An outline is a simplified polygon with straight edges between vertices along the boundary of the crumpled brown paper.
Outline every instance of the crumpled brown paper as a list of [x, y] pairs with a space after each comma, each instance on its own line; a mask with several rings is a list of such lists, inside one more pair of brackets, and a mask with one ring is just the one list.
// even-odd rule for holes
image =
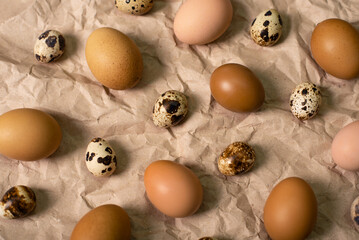
[[[332, 139], [343, 126], [359, 118], [359, 79], [348, 81], [336, 79], [322, 71], [311, 57], [309, 46], [311, 33], [316, 24], [328, 18], [339, 17], [359, 27], [359, 0], [304, 1], [300, 0], [232, 0], [234, 15], [231, 26], [222, 37], [213, 43], [202, 46], [189, 46], [178, 41], [173, 34], [173, 20], [182, 1], [157, 1], [150, 13], [144, 16], [125, 15], [116, 9], [112, 0], [81, 1], [77, 0], [0, 0], [0, 114], [15, 108], [25, 107], [41, 109], [53, 115], [61, 125], [64, 137], [60, 148], [50, 158], [34, 162], [20, 162], [0, 156], [1, 193], [12, 186], [22, 184], [33, 188], [38, 198], [38, 205], [34, 213], [24, 219], [14, 220], [0, 219], [0, 239], [68, 239], [77, 221], [92, 208], [109, 203], [118, 204], [127, 211], [131, 219], [133, 239], [149, 240], [194, 239], [205, 236], [213, 236], [221, 240], [244, 239], [269, 239], [263, 224], [263, 206], [273, 186], [285, 177], [300, 176], [310, 183], [317, 197], [319, 209], [317, 226], [308, 239], [359, 239], [359, 233], [354, 230], [349, 213], [351, 202], [359, 193], [359, 173], [343, 171], [332, 163], [330, 148]], [[105, 26], [116, 28], [131, 37], [141, 49], [144, 62], [144, 77], [134, 89], [123, 91], [108, 90], [95, 80], [86, 63], [84, 49], [87, 37], [94, 29]], [[204, 187], [204, 201], [198, 212], [191, 217], [175, 219], [164, 216], [152, 207], [146, 198], [143, 177], [145, 168], [152, 162], [161, 159], [173, 160], [188, 166], [196, 173]], [[263, 83], [266, 93], [266, 102], [259, 112], [248, 114], [228, 112], [212, 99], [209, 87], [210, 76], [216, 67], [229, 62], [244, 64], [251, 69]], [[151, 119], [152, 106], [159, 95], [169, 89], [181, 90], [188, 96], [190, 108], [189, 115], [183, 124], [167, 130], [155, 127]], [[257, 155], [257, 163], [253, 170], [243, 175], [225, 178], [217, 170], [216, 159], [226, 146], [235, 141], [245, 141], [254, 147]], [[292, 89], [304, 80], [320, 85], [324, 96], [322, 107], [317, 117], [307, 122], [297, 121], [290, 112], [288, 100]], [[87, 143], [94, 137], [104, 137], [115, 148], [120, 165], [113, 176], [106, 178], [96, 178], [85, 167], [85, 154]], [[249, 37], [250, 24], [259, 12], [273, 7], [278, 9], [284, 22], [284, 33], [278, 44], [268, 48], [257, 46]], [[48, 29], [57, 29], [65, 35], [67, 47], [60, 60], [52, 64], [38, 64], [33, 55], [33, 47], [37, 36]]]

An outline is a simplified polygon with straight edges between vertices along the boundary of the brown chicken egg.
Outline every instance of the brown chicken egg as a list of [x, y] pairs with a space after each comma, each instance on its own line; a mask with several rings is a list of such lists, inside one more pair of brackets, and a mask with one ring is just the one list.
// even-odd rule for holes
[[317, 217], [317, 201], [314, 193], [309, 184], [302, 179], [297, 177], [291, 177], [283, 180], [274, 187], [266, 201], [265, 205], [263, 218], [265, 227], [270, 237], [275, 240], [301, 240], [306, 238], [314, 228]]
[[263, 104], [265, 97], [265, 92], [261, 82], [252, 72], [251, 70], [246, 67], [239, 64], [225, 64], [216, 69], [211, 76], [210, 85], [212, 95], [219, 104], [230, 111], [239, 112], [252, 112], [258, 110]]
[[7, 112], [0, 116], [0, 153], [10, 158], [19, 160], [30, 161], [42, 159], [48, 157], [56, 151], [60, 144], [62, 137], [60, 126], [54, 118], [46, 113], [35, 109], [24, 108], [22, 109], [17, 109]]
[[130, 240], [131, 236], [131, 229], [129, 216], [127, 214], [122, 208], [116, 205], [109, 204], [107, 205], [103, 205], [93, 209], [83, 216], [77, 224], [73, 230], [70, 240], [113, 240]]
[[317, 25], [312, 34], [311, 41], [311, 49], [313, 57], [320, 67], [330, 74], [338, 78], [345, 79], [352, 79], [359, 76], [359, 33], [352, 25], [345, 21], [340, 19], [327, 19]]
[[184, 166], [175, 162], [166, 160], [162, 160], [151, 163], [146, 169], [144, 177], [144, 182], [147, 195], [152, 204], [161, 212], [171, 217], [180, 218], [192, 215], [196, 212], [202, 203], [203, 195], [203, 191], [202, 186], [198, 178], [191, 170]]
[[98, 81], [108, 88], [119, 90], [122, 90], [134, 87], [139, 81], [142, 78], [143, 66], [142, 56], [137, 46], [128, 36], [117, 30], [112, 28], [105, 27], [94, 30], [87, 40], [85, 52], [88, 65], [91, 71]]

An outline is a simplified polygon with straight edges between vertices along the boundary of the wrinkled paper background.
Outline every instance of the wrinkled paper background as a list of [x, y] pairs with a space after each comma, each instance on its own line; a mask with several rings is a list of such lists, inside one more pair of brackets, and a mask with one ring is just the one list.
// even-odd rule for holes
[[[38, 198], [38, 205], [34, 213], [24, 219], [10, 220], [0, 219], [0, 239], [68, 239], [77, 221], [92, 208], [108, 203], [119, 204], [129, 213], [132, 226], [132, 239], [197, 239], [204, 236], [213, 236], [221, 240], [244, 239], [270, 239], [264, 229], [262, 213], [265, 201], [274, 185], [286, 177], [298, 176], [307, 180], [315, 191], [319, 207], [317, 226], [308, 239], [359, 239], [359, 233], [354, 230], [349, 211], [352, 200], [359, 195], [358, 173], [344, 171], [334, 165], [331, 158], [330, 148], [333, 137], [343, 126], [359, 118], [359, 79], [350, 81], [340, 80], [328, 75], [318, 67], [311, 57], [309, 46], [311, 33], [316, 24], [328, 18], [339, 17], [359, 28], [359, 0], [328, 0], [324, 1], [304, 0], [232, 0], [234, 15], [231, 26], [222, 37], [213, 43], [202, 46], [189, 46], [178, 41], [173, 34], [173, 19], [182, 1], [156, 1], [153, 10], [146, 16], [134, 16], [123, 14], [116, 9], [112, 0], [83, 1], [79, 0], [0, 0], [0, 113], [23, 107], [36, 108], [48, 112], [56, 118], [62, 127], [63, 141], [57, 152], [48, 159], [32, 162], [15, 161], [0, 155], [1, 194], [14, 185], [23, 184], [33, 188]], [[141, 49], [144, 62], [144, 77], [134, 89], [123, 91], [108, 90], [95, 80], [86, 63], [84, 49], [87, 37], [94, 29], [106, 26], [116, 28], [131, 37]], [[164, 216], [152, 207], [146, 198], [143, 177], [145, 168], [152, 162], [161, 159], [168, 159], [187, 165], [196, 173], [204, 187], [204, 201], [198, 212], [191, 217], [175, 219]], [[234, 113], [226, 110], [212, 99], [209, 87], [210, 76], [216, 67], [229, 62], [247, 65], [262, 80], [266, 93], [266, 101], [260, 111], [249, 114]], [[155, 127], [151, 119], [152, 106], [159, 95], [169, 89], [181, 90], [189, 97], [190, 114], [182, 125], [166, 130]], [[253, 170], [244, 175], [226, 178], [219, 173], [216, 166], [216, 158], [225, 147], [235, 141], [245, 141], [253, 146], [257, 155], [257, 163]], [[324, 96], [323, 104], [318, 116], [307, 122], [297, 121], [290, 112], [288, 100], [292, 89], [304, 80], [320, 85]], [[107, 139], [116, 151], [120, 164], [115, 174], [108, 178], [95, 178], [85, 167], [85, 154], [88, 141], [97, 136]], [[259, 12], [272, 7], [278, 8], [284, 22], [284, 33], [278, 45], [263, 49], [252, 42], [249, 33], [250, 24]], [[65, 35], [67, 48], [63, 57], [51, 65], [37, 63], [33, 55], [33, 47], [37, 36], [48, 29], [57, 29]]]

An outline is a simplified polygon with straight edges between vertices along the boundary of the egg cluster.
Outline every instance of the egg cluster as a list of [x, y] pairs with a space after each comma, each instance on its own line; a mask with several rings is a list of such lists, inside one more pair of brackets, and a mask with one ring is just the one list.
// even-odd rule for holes
[[[85, 50], [87, 64], [94, 77], [105, 87], [116, 90], [124, 90], [133, 88], [142, 80], [144, 64], [141, 53], [135, 42], [127, 35], [113, 28], [103, 27], [93, 31], [87, 40]], [[271, 191], [264, 205], [263, 216], [264, 226], [271, 239], [305, 239], [315, 227], [318, 213], [317, 199], [311, 186], [304, 180], [298, 177], [288, 177], [279, 182]], [[8, 158], [26, 161], [33, 161], [50, 157], [60, 146], [62, 139], [61, 127], [55, 118], [42, 111], [28, 108], [22, 108], [7, 112], [0, 116], [0, 132], [7, 134], [0, 134], [0, 153]], [[171, 218], [183, 218], [195, 214], [201, 206], [205, 194], [199, 178], [192, 169], [175, 161], [159, 160], [153, 162], [144, 169], [143, 180], [147, 198], [156, 209]], [[311, 41], [311, 50], [314, 58], [325, 71], [338, 78], [351, 79], [359, 76], [359, 32], [348, 23], [339, 19], [329, 19], [321, 23], [314, 29]], [[173, 30], [178, 40], [190, 45], [211, 43], [223, 35], [230, 26], [233, 16], [233, 8], [230, 0], [187, 0], [180, 7], [174, 19]], [[226, 63], [216, 68], [212, 73], [209, 84], [212, 97], [220, 105], [231, 112], [248, 113], [260, 111], [265, 101], [265, 89], [261, 81], [252, 70], [240, 64]], [[124, 209], [116, 205], [106, 204], [95, 208], [82, 217], [73, 229], [71, 240], [90, 239], [101, 239], [103, 234], [118, 239], [131, 239], [130, 218]], [[152, 117], [153, 125], [171, 132], [171, 128], [181, 124], [188, 124], [186, 118], [191, 109], [191, 99], [179, 91], [170, 89], [161, 94], [148, 109], [152, 109]], [[230, 144], [216, 159], [216, 165], [223, 178], [244, 174], [252, 169], [256, 161], [255, 148], [244, 142], [237, 141]], [[88, 144], [86, 150], [81, 158], [89, 171], [96, 177], [107, 177], [115, 173], [119, 163], [114, 147], [102, 137], [95, 137]], [[347, 170], [359, 171], [359, 120], [344, 127], [335, 137], [332, 144], [332, 158], [337, 165]], [[314, 118], [319, 112], [322, 101], [322, 91], [315, 83], [303, 82], [294, 88], [288, 100], [288, 107], [299, 123]], [[255, 17], [250, 27], [250, 36], [256, 44], [262, 47], [274, 46], [280, 40], [284, 23], [277, 9], [266, 9]], [[19, 185], [8, 189], [0, 203], [0, 215], [8, 219], [24, 217], [34, 210], [36, 205], [36, 195], [30, 187]], [[50, 63], [59, 59], [65, 51], [65, 37], [57, 30], [46, 30], [36, 39], [34, 50], [35, 59], [42, 63]], [[153, 8], [154, 0], [115, 0], [115, 6], [123, 12], [135, 15], [146, 14]], [[351, 216], [355, 225], [359, 229], [359, 198], [352, 203]], [[325, 40], [340, 50], [340, 56], [332, 52], [333, 48], [326, 47]], [[339, 34], [342, 38], [340, 42], [333, 39], [334, 34]], [[342, 49], [344, 45], [350, 45], [351, 49]], [[211, 237], [203, 237], [199, 240], [215, 239]], [[212, 12], [216, 12], [216, 18], [212, 18]]]

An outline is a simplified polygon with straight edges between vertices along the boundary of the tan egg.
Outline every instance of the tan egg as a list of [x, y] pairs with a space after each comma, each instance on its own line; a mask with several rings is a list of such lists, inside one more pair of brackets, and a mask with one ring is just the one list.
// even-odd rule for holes
[[317, 201], [314, 193], [309, 184], [302, 179], [297, 177], [291, 177], [283, 180], [275, 186], [268, 197], [264, 207], [263, 221], [264, 221], [265, 228], [271, 239], [280, 240], [300, 240], [305, 239], [311, 232], [316, 224], [317, 214]]
[[320, 67], [324, 69], [328, 73], [338, 78], [345, 79], [352, 79], [359, 76], [359, 33], [352, 25], [345, 21], [340, 19], [327, 19], [317, 25], [312, 34], [311, 41], [311, 49], [313, 57]]
[[73, 230], [70, 240], [124, 240], [130, 240], [131, 236], [131, 228], [129, 216], [127, 214], [122, 208], [116, 205], [108, 204], [110, 205], [103, 205], [93, 209], [83, 216], [77, 224]]
[[166, 160], [162, 160], [151, 163], [146, 169], [144, 176], [144, 182], [147, 195], [152, 204], [160, 211], [170, 217], [181, 218], [193, 215], [199, 208], [203, 199], [203, 191], [202, 186], [197, 176], [188, 168], [180, 164]]
[[232, 20], [233, 12], [232, 4], [230, 0], [187, 0], [182, 5], [176, 14], [174, 21], [174, 32], [178, 39], [183, 42], [189, 44], [206, 44], [218, 39], [228, 28]]
[[34, 109], [25, 108], [21, 109], [17, 109], [7, 112], [0, 116], [0, 153], [10, 158], [19, 160], [30, 161], [42, 159], [48, 157], [55, 152], [61, 143], [62, 135], [60, 127], [56, 120], [51, 116], [44, 112]]
[[88, 65], [95, 78], [105, 86], [112, 89], [122, 90], [134, 87], [139, 81], [142, 78], [143, 66], [142, 56], [137, 46], [128, 36], [117, 30], [112, 28], [105, 27], [94, 30], [87, 40], [85, 52]]

